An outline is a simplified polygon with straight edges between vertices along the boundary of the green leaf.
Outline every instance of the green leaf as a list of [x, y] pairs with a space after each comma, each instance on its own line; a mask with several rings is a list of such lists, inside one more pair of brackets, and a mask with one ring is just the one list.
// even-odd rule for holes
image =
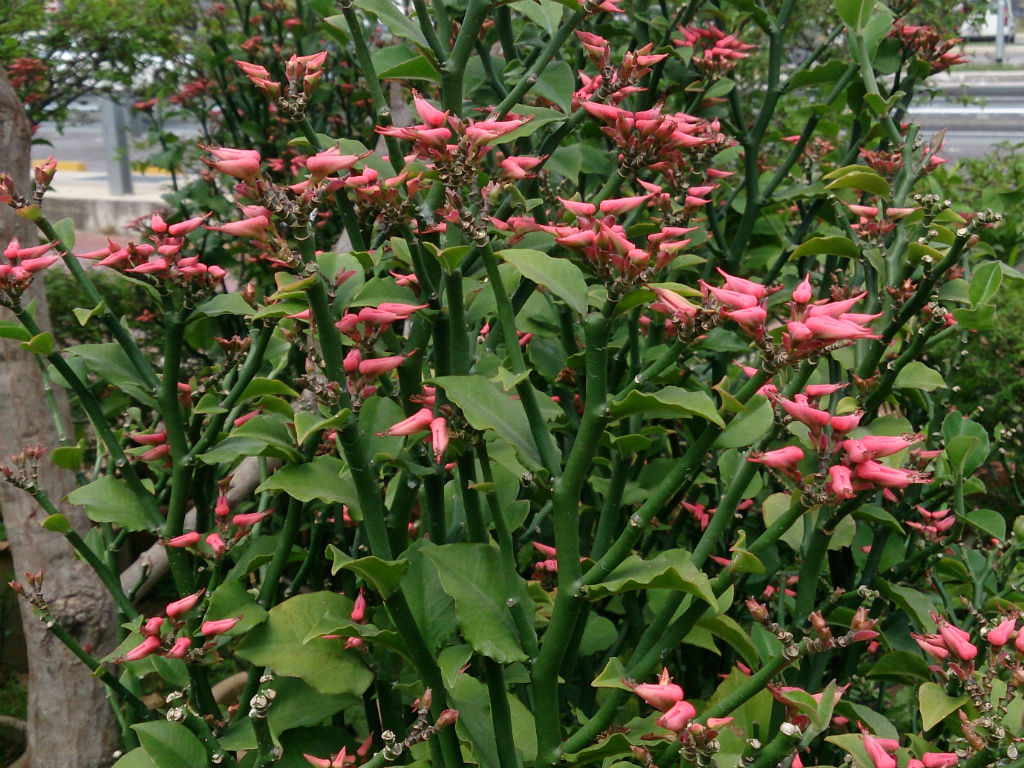
[[254, 377], [245, 388], [239, 398], [239, 402], [243, 402], [246, 400], [271, 395], [283, 395], [290, 398], [297, 398], [300, 394], [283, 382], [275, 379], [259, 377]]
[[848, 733], [825, 737], [825, 741], [834, 744], [850, 754], [857, 768], [875, 768], [875, 762], [868, 756], [863, 743], [863, 736], [860, 734]]
[[11, 321], [0, 321], [0, 338], [10, 338], [22, 341], [27, 341], [31, 338], [31, 334], [19, 323]]
[[[424, 49], [428, 49], [428, 44], [417, 22], [400, 11], [398, 6], [387, 0], [356, 0], [354, 4], [364, 11], [374, 14], [393, 35], [416, 42]], [[348, 27], [342, 15], [327, 17], [324, 22], [348, 33]]]
[[330, 694], [348, 693], [361, 695], [372, 682], [373, 674], [359, 661], [356, 652], [344, 650], [343, 644], [336, 640], [319, 638], [305, 642], [307, 636], [328, 612], [345, 618], [351, 610], [351, 600], [331, 592], [315, 592], [295, 596], [280, 603], [271, 610], [267, 621], [255, 627], [243, 640], [237, 649], [238, 656], [260, 666], [270, 666], [277, 674], [299, 677], [321, 693]]
[[77, 307], [72, 309], [72, 313], [76, 319], [80, 326], [86, 326], [89, 321], [94, 317], [101, 314], [105, 311], [106, 307], [105, 303], [101, 301], [96, 306], [91, 309]]
[[441, 75], [431, 61], [404, 45], [396, 45], [379, 49], [373, 54], [372, 59], [378, 78], [385, 79], [423, 80], [437, 82], [441, 79]]
[[889, 182], [874, 171], [861, 167], [866, 169], [847, 173], [835, 179], [825, 186], [827, 190], [846, 189], [853, 189], [864, 192], [868, 192], [884, 199], [889, 199], [892, 194]]
[[306, 463], [286, 466], [274, 473], [256, 488], [255, 493], [259, 494], [268, 491], [282, 491], [301, 502], [307, 502], [317, 499], [329, 503], [337, 503], [353, 505], [358, 504], [358, 497], [350, 474], [342, 461], [335, 457], [324, 455], [315, 457], [312, 461]]
[[883, 579], [878, 579], [877, 583], [882, 594], [889, 598], [899, 607], [906, 612], [913, 622], [920, 628], [926, 632], [934, 632], [938, 629], [930, 614], [935, 611], [935, 604], [930, 598], [920, 591], [907, 587], [891, 584]]
[[673, 386], [668, 386], [656, 392], [644, 393], [635, 390], [629, 393], [623, 400], [612, 403], [610, 410], [611, 416], [620, 417], [641, 414], [649, 418], [685, 418], [695, 414], [723, 428], [725, 424], [713, 400], [704, 391], [691, 391]]
[[976, 269], [971, 280], [969, 294], [971, 302], [975, 306], [988, 303], [996, 294], [1001, 284], [1003, 276], [1000, 262], [986, 262]]
[[91, 372], [115, 387], [120, 389], [131, 397], [146, 405], [155, 406], [156, 400], [153, 391], [140, 375], [122, 348], [115, 342], [94, 344], [82, 344], [69, 348], [67, 352], [69, 358], [81, 360]]
[[995, 510], [987, 509], [976, 509], [966, 514], [964, 518], [967, 522], [990, 537], [997, 539], [1001, 542], [1006, 538], [1006, 522], [1002, 515]]
[[771, 403], [764, 396], [755, 395], [746, 405], [743, 411], [735, 416], [728, 424], [726, 428], [714, 443], [714, 448], [735, 448], [749, 446], [758, 440], [770, 430], [774, 422], [774, 414]]
[[870, 669], [867, 673], [867, 677], [893, 678], [905, 681], [910, 680], [932, 680], [932, 675], [928, 663], [920, 655], [904, 651], [890, 651], [881, 657]]
[[31, 353], [44, 356], [48, 355], [53, 351], [54, 345], [54, 340], [52, 334], [44, 332], [33, 336], [29, 341], [20, 343], [21, 348]]
[[65, 217], [53, 223], [53, 228], [58, 237], [69, 252], [73, 250], [75, 242], [75, 226], [72, 217]]
[[69, 533], [71, 529], [70, 525], [65, 515], [59, 513], [50, 515], [43, 520], [41, 524], [43, 528], [49, 531], [65, 534]]
[[924, 730], [929, 730], [969, 701], [966, 696], [954, 697], [947, 695], [944, 689], [936, 683], [927, 682], [922, 684], [918, 690], [918, 701]]
[[[532, 89], [535, 94], [557, 105], [567, 115], [571, 110], [572, 95], [575, 89], [575, 78], [573, 70], [568, 63], [559, 60], [549, 63], [540, 74]], [[533, 0], [525, 0], [525, 4], [529, 4]]]
[[848, 238], [841, 236], [820, 236], [811, 238], [800, 245], [790, 254], [790, 259], [796, 259], [808, 255], [838, 255], [853, 258], [859, 258], [860, 250], [856, 244]]
[[513, 9], [519, 11], [545, 31], [549, 37], [554, 36], [564, 12], [563, 5], [549, 0], [524, 0], [514, 3]]
[[497, 253], [507, 263], [512, 264], [525, 277], [542, 286], [561, 299], [576, 312], [583, 314], [587, 312], [587, 286], [581, 270], [568, 259], [552, 257], [540, 251], [525, 249], [506, 249]]
[[371, 556], [356, 559], [352, 558], [332, 544], [327, 547], [327, 557], [332, 561], [331, 574], [335, 575], [339, 570], [348, 570], [363, 578], [376, 591], [385, 599], [401, 586], [402, 578], [408, 570], [410, 563], [406, 560], [388, 561]]
[[996, 309], [994, 305], [988, 304], [973, 308], [957, 308], [953, 310], [953, 315], [958, 326], [968, 330], [989, 330], [995, 327]]
[[88, 517], [96, 523], [112, 523], [130, 531], [158, 530], [164, 524], [162, 519], [145, 500], [141, 498], [130, 488], [125, 480], [108, 475], [104, 475], [92, 482], [78, 488], [68, 494], [67, 499], [70, 503], [83, 506]]
[[941, 374], [919, 361], [911, 361], [899, 371], [892, 387], [899, 389], [917, 389], [929, 392], [947, 386]]
[[76, 470], [81, 466], [84, 455], [84, 446], [79, 445], [75, 446], [61, 446], [50, 451], [50, 460], [54, 465], [65, 469]]
[[498, 386], [481, 375], [447, 376], [435, 378], [434, 382], [444, 390], [448, 398], [459, 407], [469, 424], [476, 430], [492, 430], [515, 447], [522, 461], [532, 469], [540, 468], [542, 463], [539, 451], [533, 441], [528, 421], [520, 401], [511, 397]]
[[[990, 443], [987, 431], [982, 425], [956, 412], [951, 412], [944, 420], [942, 426], [942, 432], [946, 442], [947, 449], [947, 455], [954, 466], [961, 466], [963, 475], [968, 476], [984, 464], [990, 450]], [[953, 443], [954, 439], [961, 435], [974, 437], [978, 441], [972, 448], [969, 444]]]
[[159, 768], [179, 768], [183, 766], [199, 766], [207, 764], [206, 750], [196, 736], [182, 724], [165, 720], [159, 720], [150, 722], [138, 723], [131, 726], [138, 736], [142, 748]]
[[628, 677], [625, 668], [618, 657], [613, 657], [608, 660], [605, 666], [595, 679], [591, 683], [592, 686], [598, 688], [609, 688], [630, 691], [633, 689], [623, 681]]
[[864, 28], [871, 16], [875, 0], [835, 0], [836, 10], [840, 17], [852, 32], [858, 33]]
[[630, 555], [611, 571], [605, 579], [586, 588], [587, 596], [591, 599], [599, 599], [613, 594], [644, 589], [667, 589], [686, 592], [708, 603], [716, 611], [718, 604], [707, 576], [692, 564], [689, 553], [681, 549], [673, 549], [661, 553], [647, 561], [636, 555]]
[[231, 293], [220, 293], [215, 295], [195, 308], [193, 316], [213, 317], [226, 315], [243, 316], [250, 316], [255, 314], [255, 309], [246, 302], [239, 293], [233, 292]]
[[111, 768], [157, 768], [157, 766], [141, 746], [131, 750], [120, 757]]
[[345, 409], [332, 416], [324, 417], [318, 412], [296, 410], [294, 417], [294, 423], [297, 444], [301, 446], [315, 432], [323, 430], [337, 429], [343, 427], [351, 416], [351, 410]]
[[[508, 599], [517, 599], [524, 605], [532, 604], [521, 578], [504, 570], [498, 550], [488, 544], [458, 543], [439, 546], [424, 546], [421, 551], [435, 565], [442, 588], [454, 601], [456, 614], [463, 636], [476, 652], [500, 663], [523, 661], [527, 658], [520, 644], [519, 635], [507, 604]], [[508, 594], [504, 587], [507, 579], [513, 579], [515, 594]]]

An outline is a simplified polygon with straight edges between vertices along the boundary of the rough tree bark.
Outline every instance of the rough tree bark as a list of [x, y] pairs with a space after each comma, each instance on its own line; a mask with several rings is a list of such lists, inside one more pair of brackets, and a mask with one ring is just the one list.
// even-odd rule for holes
[[[118, 741], [116, 725], [101, 683], [58, 641], [48, 633], [25, 600], [21, 600], [21, 612], [29, 659], [28, 707], [28, 766], [35, 768], [96, 768], [109, 765]], [[102, 656], [113, 647], [115, 625], [112, 601], [88, 565], [73, 558], [73, 551], [61, 535], [40, 528], [44, 514], [28, 494], [0, 481], [0, 505], [17, 573], [44, 571], [44, 593], [56, 618], [80, 643]], [[0, 461], [30, 445], [54, 446], [54, 423], [43, 396], [43, 380], [36, 360], [13, 340], [0, 338]], [[0, 171], [12, 176], [21, 191], [28, 191], [30, 168], [30, 126], [20, 103], [0, 68]], [[0, 247], [5, 246], [16, 234], [23, 244], [37, 243], [34, 228], [5, 206], [0, 211]], [[43, 458], [39, 482], [56, 503], [74, 488], [72, 473], [58, 469]], [[37, 280], [24, 299], [37, 301], [37, 316], [41, 324], [48, 318], [41, 280]], [[62, 509], [75, 529], [84, 536], [90, 525], [82, 511], [66, 506]], [[67, 406], [61, 401], [66, 423]]]

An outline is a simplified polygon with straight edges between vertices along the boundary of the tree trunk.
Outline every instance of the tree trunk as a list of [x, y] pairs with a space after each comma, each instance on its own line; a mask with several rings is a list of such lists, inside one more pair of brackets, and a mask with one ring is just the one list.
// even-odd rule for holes
[[[118, 742], [116, 724], [102, 685], [35, 617], [27, 601], [19, 600], [29, 660], [27, 739], [30, 768], [96, 768], [109, 765]], [[62, 536], [40, 527], [45, 514], [28, 494], [0, 481], [0, 506], [17, 574], [44, 571], [43, 591], [57, 621], [85, 646], [101, 657], [113, 647], [115, 624], [112, 601], [90, 567], [73, 557], [73, 551]], [[0, 463], [30, 444], [55, 448], [54, 422], [43, 395], [42, 374], [34, 356], [21, 349], [17, 341], [0, 337]], [[12, 176], [20, 192], [29, 193], [30, 127], [22, 107], [0, 68], [0, 171]], [[44, 457], [40, 470], [40, 484], [56, 504], [74, 487], [73, 474], [56, 468]], [[15, 216], [5, 205], [0, 212], [0, 248], [14, 235], [25, 245], [39, 242], [31, 225]], [[23, 299], [37, 302], [36, 317], [44, 327], [49, 325], [42, 279], [37, 279]], [[80, 509], [61, 507], [74, 528], [84, 536], [91, 525]], [[66, 402], [59, 396], [61, 418], [68, 423]]]

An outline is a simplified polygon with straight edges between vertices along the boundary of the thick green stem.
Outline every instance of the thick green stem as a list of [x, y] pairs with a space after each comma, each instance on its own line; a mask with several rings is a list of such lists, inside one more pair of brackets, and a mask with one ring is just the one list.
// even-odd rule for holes
[[586, 15], [586, 11], [582, 7], [577, 10], [562, 24], [558, 28], [555, 34], [513, 88], [495, 109], [499, 120], [503, 118], [511, 109], [536, 82], [540, 75], [563, 46], [567, 40]]
[[[288, 504], [284, 523], [272, 558], [264, 575], [259, 595], [258, 603], [266, 609], [270, 609], [277, 602], [280, 580], [282, 576], [300, 527], [303, 503], [292, 497]], [[315, 553], [307, 553], [307, 559], [313, 558]]]
[[505, 680], [502, 666], [491, 658], [485, 658], [483, 660], [491, 710], [491, 723], [493, 727], [500, 768], [519, 768], [514, 735], [511, 722], [511, 713], [505, 686]]
[[586, 344], [586, 387], [583, 417], [567, 461], [564, 473], [556, 480], [552, 512], [558, 568], [558, 590], [550, 622], [534, 668], [533, 680], [534, 708], [537, 730], [539, 759], [543, 762], [551, 762], [561, 738], [559, 707], [558, 674], [567, 649], [571, 643], [582, 600], [579, 534], [579, 510], [580, 494], [608, 417], [607, 394], [607, 365], [610, 306], [607, 313], [590, 315], [585, 322]]
[[[484, 245], [476, 249], [484, 262], [498, 312], [498, 320], [512, 371], [517, 374], [524, 374], [527, 369], [517, 336], [513, 309], [498, 268], [495, 256], [489, 245]], [[540, 410], [535, 391], [528, 378], [524, 378], [515, 386], [526, 414], [531, 433], [545, 468], [554, 476], [559, 475], [560, 463], [555, 446]]]
[[466, 66], [490, 6], [488, 0], [469, 0], [458, 35], [452, 48], [450, 56], [442, 63], [442, 96], [443, 108], [450, 111], [453, 115], [462, 116], [463, 82]]

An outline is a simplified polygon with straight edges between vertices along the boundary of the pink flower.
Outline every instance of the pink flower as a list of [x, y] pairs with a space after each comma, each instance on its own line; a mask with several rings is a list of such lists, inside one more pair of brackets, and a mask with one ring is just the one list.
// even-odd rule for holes
[[148, 619], [143, 625], [141, 630], [143, 635], [158, 637], [160, 632], [160, 629], [164, 621], [163, 617], [155, 616]]
[[128, 662], [142, 659], [154, 653], [160, 646], [161, 642], [159, 638], [151, 635], [146, 637], [141, 643], [130, 650], [122, 657], [116, 661], [120, 662]]
[[432, 450], [437, 463], [441, 464], [449, 443], [448, 423], [444, 417], [436, 417], [431, 420], [430, 425]]
[[356, 763], [356, 755], [348, 756], [346, 753], [346, 748], [344, 747], [330, 758], [319, 758], [304, 752], [303, 756], [308, 762], [316, 768], [348, 768]]
[[764, 285], [729, 274], [720, 268], [716, 268], [725, 281], [725, 287], [729, 290], [747, 294], [758, 300], [762, 299], [766, 294], [766, 289]]
[[249, 237], [261, 239], [265, 236], [270, 224], [269, 219], [263, 215], [258, 215], [252, 217], [232, 222], [228, 222], [218, 226], [208, 226], [206, 228], [212, 231], [216, 231], [235, 236]]
[[358, 363], [358, 369], [360, 374], [367, 378], [374, 378], [397, 368], [405, 362], [408, 356], [400, 355], [364, 360]]
[[414, 106], [422, 122], [431, 128], [438, 128], [443, 126], [447, 119], [447, 113], [438, 109], [424, 99], [418, 91], [412, 90]]
[[657, 287], [651, 287], [659, 301], [652, 305], [652, 309], [663, 311], [673, 316], [677, 321], [684, 322], [691, 320], [696, 316], [698, 308], [681, 296], [673, 291]]
[[617, 216], [631, 211], [637, 209], [650, 199], [650, 195], [644, 195], [620, 198], [607, 199], [600, 202], [599, 207], [600, 211], [605, 214]]
[[852, 477], [851, 470], [846, 465], [833, 465], [829, 467], [829, 480], [827, 485], [832, 494], [840, 498], [853, 498], [855, 494], [852, 484]]
[[225, 633], [231, 629], [241, 620], [241, 616], [217, 620], [209, 620], [204, 622], [200, 628], [200, 632], [204, 635], [209, 636], [213, 636]]
[[966, 632], [939, 616], [933, 615], [939, 628], [939, 633], [947, 648], [953, 652], [962, 660], [969, 661], [977, 657], [978, 649], [970, 641], [970, 635]]
[[925, 768], [952, 768], [958, 764], [961, 759], [954, 753], [937, 753], [929, 752], [922, 755], [921, 761]]
[[[663, 712], [668, 712], [676, 705], [682, 702], [684, 693], [680, 686], [672, 682], [667, 668], [663, 668], [657, 684], [644, 683], [631, 685], [632, 691], [643, 699], [646, 703]], [[696, 714], [694, 710], [690, 717], [691, 719]], [[554, 555], [553, 548], [550, 556]]]
[[209, 165], [216, 170], [244, 181], [254, 182], [259, 175], [261, 158], [258, 150], [240, 149], [224, 147], [220, 148], [206, 148], [216, 159], [215, 161], [203, 160]]
[[191, 646], [192, 640], [187, 637], [178, 637], [175, 641], [171, 648], [164, 655], [169, 658], [182, 659], [184, 657]]
[[329, 175], [342, 171], [346, 171], [352, 168], [363, 156], [357, 155], [342, 155], [338, 146], [333, 146], [306, 159], [306, 166], [312, 176], [312, 181], [317, 182]]
[[223, 539], [219, 534], [214, 532], [207, 535], [206, 542], [213, 551], [216, 556], [221, 556], [228, 550]]
[[202, 589], [197, 592], [170, 603], [165, 606], [165, 614], [171, 618], [176, 618], [191, 610], [197, 603], [206, 590]]
[[250, 513], [237, 514], [232, 517], [232, 524], [240, 528], [249, 527], [255, 525], [269, 515], [269, 511], [262, 511]]
[[165, 542], [165, 546], [176, 548], [185, 548], [193, 546], [199, 542], [201, 535], [195, 531], [191, 531], [172, 538]]
[[796, 466], [804, 457], [804, 451], [798, 446], [786, 446], [781, 448], [759, 454], [755, 452], [746, 459], [752, 462], [759, 463], [778, 470], [787, 476], [797, 480], [801, 478]]
[[798, 286], [793, 291], [792, 296], [792, 300], [798, 304], [806, 304], [812, 299], [813, 295], [809, 274], [805, 276]]
[[986, 636], [986, 640], [992, 645], [996, 647], [1000, 647], [1008, 642], [1015, 629], [1016, 621], [1016, 617], [1011, 617], [1003, 620], [997, 627], [990, 630]]
[[361, 587], [354, 602], [353, 608], [350, 614], [351, 621], [360, 622], [364, 621], [367, 603]]
[[424, 407], [412, 415], [398, 422], [390, 427], [384, 432], [378, 434], [393, 436], [405, 436], [429, 429], [434, 418], [433, 413], [429, 408]]
[[863, 741], [866, 752], [876, 768], [897, 768], [897, 760], [889, 754], [884, 747], [881, 740], [869, 734], [863, 734]]
[[685, 700], [681, 700], [674, 703], [670, 709], [655, 722], [659, 726], [677, 732], [682, 731], [696, 715], [696, 711], [694, 706]]
[[782, 397], [777, 401], [785, 411], [794, 419], [808, 426], [813, 430], [819, 430], [830, 422], [832, 417], [828, 412], [815, 408], [807, 403], [798, 393], [797, 400], [791, 400]]
[[868, 460], [857, 464], [854, 473], [858, 479], [865, 480], [883, 488], [904, 488], [911, 484], [927, 482], [927, 477], [915, 472], [891, 467], [872, 460]]

